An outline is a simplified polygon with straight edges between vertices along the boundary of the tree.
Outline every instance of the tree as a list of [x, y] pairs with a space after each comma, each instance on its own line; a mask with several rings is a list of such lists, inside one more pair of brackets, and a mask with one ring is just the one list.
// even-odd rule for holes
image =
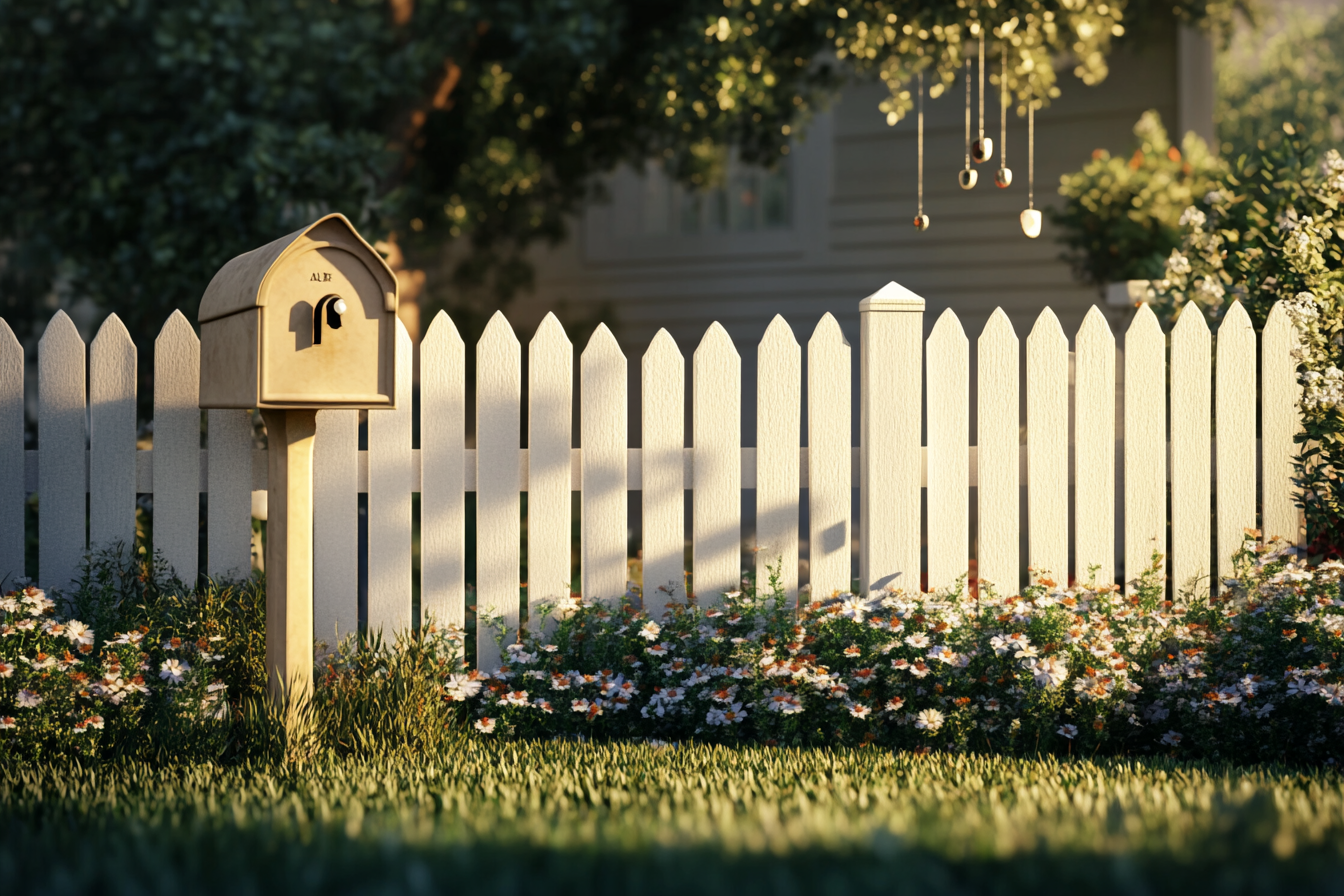
[[[1020, 103], [1045, 103], [1057, 93], [1052, 58], [1071, 53], [1085, 82], [1105, 77], [1105, 53], [1124, 30], [1125, 0], [897, 0], [252, 0], [6, 0], [0, 4], [0, 74], [7, 88], [0, 116], [0, 243], [5, 250], [0, 310], [13, 325], [31, 321], [53, 281], [119, 312], [143, 346], [171, 307], [193, 314], [209, 276], [228, 258], [299, 227], [324, 210], [342, 210], [373, 240], [395, 234], [413, 262], [438, 255], [447, 241], [466, 244], [452, 278], [457, 294], [506, 298], [531, 276], [520, 251], [535, 239], [560, 239], [567, 219], [601, 171], [659, 156], [688, 183], [712, 179], [721, 148], [732, 143], [748, 161], [775, 162], [817, 101], [848, 77], [878, 74], [891, 90], [882, 108], [892, 124], [912, 106], [908, 84], [915, 71], [929, 70], [933, 93], [956, 79], [967, 42], [981, 32], [1008, 52], [1008, 84]], [[1180, 0], [1177, 13], [1212, 22], [1226, 17], [1226, 4]]]

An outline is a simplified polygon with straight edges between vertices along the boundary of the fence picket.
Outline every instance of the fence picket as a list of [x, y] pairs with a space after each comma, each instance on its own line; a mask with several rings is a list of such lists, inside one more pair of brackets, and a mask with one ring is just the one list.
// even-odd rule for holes
[[991, 583], [1001, 595], [1015, 594], [1019, 587], [1019, 475], [1020, 453], [1019, 418], [1019, 344], [1014, 328], [1002, 308], [996, 308], [978, 339], [977, 477], [979, 524], [978, 576], [981, 583]]
[[[1140, 572], [1148, 567], [1154, 552], [1165, 555], [1167, 523], [1166, 340], [1155, 315], [1145, 302], [1138, 310], [1126, 334], [1124, 361], [1124, 478], [1125, 538], [1124, 547], [1126, 591], [1134, 594], [1134, 583]], [[1165, 575], [1165, 556], [1161, 565]]]
[[581, 435], [582, 447], [581, 570], [584, 597], [615, 599], [625, 592], [627, 579], [627, 361], [610, 329], [601, 324], [591, 336], [581, 358]]
[[111, 313], [102, 324], [89, 349], [89, 544], [92, 549], [121, 543], [129, 556], [135, 544], [136, 382], [137, 351], [133, 341], [117, 315]]
[[1171, 335], [1171, 374], [1170, 378], [1172, 558], [1170, 564], [1173, 591], [1208, 595], [1211, 547], [1211, 335], [1204, 316], [1197, 304], [1192, 302], [1184, 305]]
[[641, 375], [642, 511], [642, 584], [644, 605], [655, 618], [659, 617], [668, 600], [684, 598], [685, 577], [684, 435], [685, 361], [667, 329], [659, 329], [642, 359]]
[[421, 498], [421, 611], [443, 623], [465, 626], [465, 429], [466, 425], [465, 344], [447, 313], [439, 311], [430, 325], [420, 347], [421, 416], [420, 421], [422, 473]]
[[[497, 311], [488, 323], [477, 346], [476, 456], [477, 460], [477, 614], [487, 615], [503, 623], [508, 641], [518, 630], [520, 601], [520, 514], [521, 346], [503, 313]], [[501, 652], [494, 639], [494, 631], [482, 620], [477, 629], [477, 667], [492, 670], [501, 664]]]
[[39, 343], [39, 407], [38, 418], [39, 460], [39, 584], [43, 587], [65, 588], [76, 582], [85, 546], [85, 496], [86, 492], [85, 429], [85, 346], [70, 318], [59, 310], [48, 325]]
[[1114, 583], [1115, 524], [1115, 341], [1103, 313], [1094, 305], [1086, 316], [1076, 338], [1075, 374], [1075, 576], [1079, 582], [1088, 582], [1091, 566], [1097, 566], [1096, 579], [1098, 584]]
[[850, 529], [851, 490], [850, 347], [833, 316], [829, 312], [821, 318], [808, 344], [809, 571], [813, 601], [838, 592], [848, 592], [851, 584]]
[[13, 587], [15, 579], [25, 577], [25, 512], [24, 375], [25, 361], [23, 348], [6, 322], [0, 318], [0, 586], [7, 590]]
[[[758, 349], [757, 404], [757, 472], [756, 495], [757, 520], [756, 569], [758, 586], [764, 587], [769, 580], [770, 566], [779, 565], [782, 586], [790, 601], [796, 600], [798, 589], [799, 557], [798, 534], [799, 527], [800, 457], [798, 442], [801, 430], [801, 350], [792, 330], [782, 316], [776, 315], [767, 329]], [[849, 463], [849, 428], [847, 422], [843, 431], [846, 471]], [[847, 365], [843, 373], [847, 386], [850, 374]]]
[[715, 604], [724, 592], [739, 590], [741, 577], [741, 360], [726, 330], [717, 321], [710, 326], [693, 355], [693, 586], [703, 605]]
[[[368, 511], [368, 630], [383, 632], [388, 638], [412, 626], [412, 421], [412, 344], [404, 325], [398, 319], [396, 341], [396, 409], [369, 410], [368, 415], [369, 474]], [[518, 430], [515, 426], [514, 441], [516, 450]], [[513, 580], [517, 588], [517, 572]]]
[[325, 409], [317, 413], [313, 452], [313, 507], [314, 537], [313, 554], [314, 636], [334, 649], [345, 636], [358, 633], [359, 573], [358, 538], [358, 451], [359, 410]]
[[[569, 596], [571, 589], [571, 480], [573, 348], [556, 316], [548, 312], [529, 345], [527, 557], [527, 595], [530, 627], [537, 628], [541, 604]], [[620, 419], [620, 434], [624, 436], [624, 413]], [[624, 480], [619, 489], [624, 499]], [[622, 514], [621, 527], [624, 538], [624, 519]]]
[[195, 584], [198, 572], [201, 421], [199, 403], [199, 341], [190, 323], [180, 311], [174, 311], [156, 339], [154, 363], [154, 441], [153, 541], [155, 552], [161, 551], [165, 560], [183, 582]]
[[1048, 307], [1042, 311], [1026, 341], [1027, 435], [1027, 469], [1028, 565], [1035, 573], [1032, 580], [1043, 578], [1042, 572], [1061, 585], [1068, 580], [1068, 458], [1069, 446], [1068, 409], [1069, 371], [1068, 341], [1055, 314]]
[[1255, 430], [1256, 362], [1256, 337], [1250, 319], [1240, 302], [1234, 302], [1226, 311], [1218, 329], [1215, 380], [1217, 535], [1218, 576], [1220, 580], [1233, 575], [1232, 556], [1241, 547], [1245, 529], [1254, 528], [1256, 519], [1256, 434]]
[[969, 569], [969, 343], [957, 315], [949, 308], [939, 317], [927, 342], [926, 354], [927, 430], [927, 506], [928, 510], [927, 587], [931, 590], [951, 585]]
[[1281, 537], [1294, 544], [1299, 540], [1299, 511], [1294, 501], [1293, 464], [1297, 451], [1293, 439], [1302, 426], [1297, 404], [1300, 393], [1295, 360], [1292, 354], [1298, 343], [1297, 332], [1281, 301], [1272, 306], [1261, 337], [1261, 455], [1262, 459], [1261, 492], [1263, 496], [1262, 527], [1265, 538]]

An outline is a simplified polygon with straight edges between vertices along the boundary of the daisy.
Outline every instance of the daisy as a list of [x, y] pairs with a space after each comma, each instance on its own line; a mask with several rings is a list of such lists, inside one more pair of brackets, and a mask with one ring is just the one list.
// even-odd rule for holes
[[918, 632], [908, 636], [904, 639], [905, 643], [912, 647], [921, 649], [929, 646], [930, 642], [929, 638], [923, 632]]
[[529, 696], [527, 691], [523, 690], [508, 692], [504, 697], [504, 702], [510, 705], [519, 706], [526, 706], [529, 702]]
[[889, 712], [897, 712], [903, 707], [905, 700], [901, 697], [897, 696], [892, 698], [884, 704], [884, 709]]
[[1170, 729], [1161, 739], [1162, 744], [1171, 746], [1173, 747], [1178, 746], [1182, 739], [1183, 735]]
[[849, 712], [852, 717], [860, 719], [867, 718], [871, 713], [871, 708], [865, 705], [856, 703], [849, 706]]
[[861, 655], [861, 649], [856, 645], [850, 645], [842, 651], [845, 656], [850, 657], [857, 657]]
[[190, 666], [183, 661], [173, 658], [162, 663], [159, 678], [168, 680], [172, 683], [181, 683], [184, 679], [186, 673], [190, 671]]
[[17, 724], [14, 718], [5, 716], [7, 717], [0, 717], [0, 730], [10, 730], [17, 729]]
[[919, 729], [935, 732], [941, 728], [944, 722], [944, 716], [938, 710], [932, 709], [926, 709], [921, 711], [916, 715], [915, 722], [915, 727]]
[[474, 727], [483, 734], [490, 734], [494, 733], [496, 725], [496, 719], [488, 717], [484, 717], [474, 722]]
[[81, 622], [72, 620], [65, 625], [65, 635], [73, 644], [88, 645], [92, 646], [94, 639], [94, 631]]
[[4, 662], [0, 662], [0, 678], [10, 678], [15, 670], [15, 666]]
[[1072, 740], [1077, 735], [1078, 731], [1077, 727], [1071, 724], [1063, 724], [1057, 731], [1057, 733], [1068, 739]]
[[661, 631], [661, 627], [655, 622], [649, 621], [638, 631], [638, 636], [652, 642], [656, 641]]
[[43, 698], [36, 692], [26, 689], [21, 689], [16, 696], [16, 702], [22, 708], [30, 708], [38, 706], [43, 702]]

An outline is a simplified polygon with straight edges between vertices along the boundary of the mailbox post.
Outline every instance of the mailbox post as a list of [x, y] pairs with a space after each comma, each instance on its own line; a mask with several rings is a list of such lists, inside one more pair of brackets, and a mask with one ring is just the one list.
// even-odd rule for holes
[[356, 231], [343, 215], [331, 214], [296, 232], [231, 260], [214, 276], [201, 301], [201, 408], [259, 408], [268, 430], [267, 630], [266, 661], [271, 696], [296, 706], [311, 693], [313, 660], [312, 534], [313, 530], [312, 465], [317, 411], [324, 409], [385, 409], [395, 407], [397, 279], [384, 260]]

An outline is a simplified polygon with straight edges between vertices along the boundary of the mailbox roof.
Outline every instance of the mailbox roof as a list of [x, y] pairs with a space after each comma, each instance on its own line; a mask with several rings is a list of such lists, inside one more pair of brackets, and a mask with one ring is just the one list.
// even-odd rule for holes
[[397, 278], [381, 255], [368, 244], [342, 214], [332, 213], [297, 231], [232, 259], [217, 272], [207, 287], [199, 306], [198, 321], [205, 322], [265, 304], [263, 288], [266, 278], [287, 253], [326, 246], [335, 246], [362, 256], [384, 291], [385, 311], [396, 313], [398, 299]]

